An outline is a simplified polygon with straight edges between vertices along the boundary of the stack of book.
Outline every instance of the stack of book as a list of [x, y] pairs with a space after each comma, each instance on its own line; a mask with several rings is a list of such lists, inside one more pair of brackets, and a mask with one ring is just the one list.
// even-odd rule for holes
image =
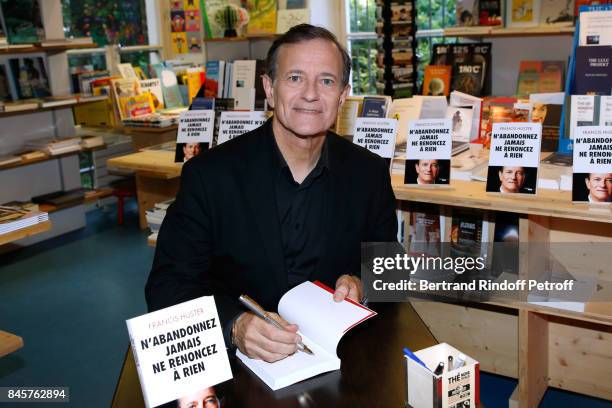
[[17, 206], [0, 206], [0, 235], [6, 234], [15, 231], [36, 225], [43, 222], [48, 221], [48, 212], [30, 211]]
[[67, 138], [62, 139], [56, 138], [46, 138], [30, 141], [26, 144], [26, 148], [42, 151], [52, 156], [74, 152], [81, 150], [81, 138], [77, 137]]
[[156, 239], [158, 233], [169, 206], [174, 202], [174, 198], [155, 204], [153, 210], [146, 210], [146, 219], [149, 227], [152, 233], [149, 239]]

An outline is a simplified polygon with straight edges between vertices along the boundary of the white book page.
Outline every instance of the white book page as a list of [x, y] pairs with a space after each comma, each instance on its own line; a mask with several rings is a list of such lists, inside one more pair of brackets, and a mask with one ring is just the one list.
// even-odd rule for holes
[[287, 386], [322, 373], [340, 368], [340, 361], [335, 355], [329, 353], [314, 341], [306, 336], [302, 335], [303, 343], [308, 345], [314, 354], [312, 355], [299, 351], [288, 357], [273, 363], [269, 363], [261, 360], [255, 360], [246, 356], [237, 350], [236, 355], [269, 386], [274, 390]]
[[[347, 301], [335, 302], [332, 293], [311, 282], [304, 282], [287, 292], [280, 300], [278, 310], [279, 314], [288, 322], [298, 324], [300, 332], [326, 350], [330, 355], [335, 355], [338, 343], [344, 333], [357, 324], [370, 317], [374, 316], [376, 313], [362, 306]], [[311, 344], [305, 343], [309, 348]]]

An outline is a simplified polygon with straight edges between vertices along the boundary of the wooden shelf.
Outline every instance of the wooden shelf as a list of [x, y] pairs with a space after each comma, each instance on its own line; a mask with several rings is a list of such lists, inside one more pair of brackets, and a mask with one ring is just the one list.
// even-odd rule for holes
[[501, 28], [482, 26], [478, 26], [474, 27], [452, 27], [444, 29], [444, 36], [449, 37], [520, 37], [543, 36], [573, 35], [574, 31], [574, 27], [550, 27], [546, 26], [536, 27], [523, 27]]
[[60, 43], [51, 45], [31, 44], [24, 44], [24, 46], [15, 47], [5, 46], [0, 47], [0, 55], [13, 54], [20, 54], [41, 52], [52, 53], [56, 53], [63, 52], [74, 49], [87, 49], [96, 48], [98, 44], [92, 43], [83, 44], [77, 43], [72, 43], [68, 41], [65, 43]]
[[210, 38], [204, 39], [204, 42], [232, 42], [251, 41], [255, 41], [266, 40], [273, 41], [279, 36], [275, 34], [269, 34], [267, 35], [256, 35], [250, 36], [234, 37], [214, 38]]
[[0, 357], [7, 355], [23, 347], [23, 339], [20, 337], [10, 333], [0, 330]]
[[20, 115], [49, 111], [69, 108], [70, 109], [77, 105], [81, 105], [95, 102], [99, 102], [95, 100], [91, 101], [84, 100], [86, 101], [78, 101], [74, 103], [65, 104], [60, 106], [46, 107], [45, 108], [41, 107], [36, 107], [38, 108], [24, 110], [7, 112], [2, 110], [0, 113], [0, 118], [4, 117]]
[[401, 175], [395, 173], [392, 177], [393, 189], [398, 200], [414, 201], [452, 206], [468, 207], [496, 211], [504, 211], [516, 213], [537, 215], [608, 223], [612, 223], [612, 207], [597, 207], [586, 204], [572, 203], [571, 192], [539, 188], [537, 197], [519, 196], [505, 196], [485, 192], [485, 183], [472, 181], [451, 180], [450, 188], [421, 188], [407, 186], [403, 184]]
[[[51, 229], [51, 221], [44, 221], [46, 222], [39, 223], [29, 227], [24, 228], [4, 234], [0, 234], [0, 245], [2, 245], [24, 238], [40, 233], [47, 231]], [[2, 344], [2, 340], [1, 336], [3, 332], [0, 332], [0, 345]], [[0, 351], [0, 356], [2, 355]]]
[[40, 157], [32, 159], [22, 159], [20, 162], [12, 163], [6, 165], [0, 166], [0, 170], [4, 170], [19, 167], [25, 166], [41, 162], [58, 159], [60, 158], [78, 154], [81, 152], [92, 151], [103, 149], [105, 147], [99, 146], [91, 148], [84, 148], [70, 152], [64, 153], [57, 155], [45, 155], [44, 157]]
[[586, 312], [583, 313], [550, 307], [532, 304], [525, 302], [514, 302], [492, 301], [484, 302], [484, 304], [498, 306], [516, 310], [524, 310], [538, 313], [543, 315], [560, 317], [580, 321], [586, 321], [603, 325], [612, 326], [612, 316]]

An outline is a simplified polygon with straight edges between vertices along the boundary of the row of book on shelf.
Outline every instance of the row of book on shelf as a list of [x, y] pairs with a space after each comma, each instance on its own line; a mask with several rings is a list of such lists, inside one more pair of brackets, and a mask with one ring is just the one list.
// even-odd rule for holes
[[[564, 93], [532, 94], [528, 100], [513, 98], [479, 98], [454, 91], [450, 95], [450, 105], [444, 96], [419, 96], [392, 100], [387, 96], [352, 96], [347, 98], [340, 111], [333, 130], [386, 159], [394, 171], [401, 171], [404, 176], [404, 184], [420, 187], [449, 188], [451, 178], [486, 181], [486, 192], [536, 195], [538, 188], [573, 190], [573, 201], [603, 202], [609, 203], [612, 192], [605, 188], [595, 187], [601, 180], [612, 189], [612, 169], [608, 139], [612, 130], [612, 96], [586, 95], [574, 95], [570, 98], [571, 112], [568, 129], [574, 129], [570, 136], [574, 141], [573, 176], [570, 169], [571, 161], [563, 166], [549, 164], [541, 167], [542, 151], [554, 152], [559, 139], [559, 113], [564, 100]], [[269, 115], [262, 111], [236, 112], [221, 112], [206, 107], [180, 113], [174, 161], [185, 162], [200, 152], [247, 132], [262, 124]], [[460, 154], [451, 165], [451, 155]], [[546, 117], [555, 119], [547, 122]]]
[[33, 140], [26, 142], [21, 150], [12, 154], [0, 156], [0, 168], [10, 166], [14, 166], [55, 156], [78, 152], [84, 149], [92, 149], [104, 146], [104, 138], [100, 135], [85, 135], [80, 137], [60, 138], [42, 138]]
[[215, 103], [220, 106], [227, 105], [229, 110], [263, 110], [265, 106], [265, 95], [261, 81], [256, 79], [266, 70], [264, 60], [208, 61], [203, 67], [187, 62], [173, 60], [151, 65], [145, 69], [127, 64], [118, 64], [117, 70], [120, 75], [112, 75], [107, 71], [84, 70], [73, 73], [73, 88], [76, 94], [94, 96], [107, 95], [110, 100], [78, 106], [75, 110], [76, 123], [88, 125], [107, 125], [122, 124], [132, 126], [165, 127], [176, 123], [179, 113], [194, 103], [196, 95], [200, 97], [195, 103]]
[[585, 5], [609, 3], [609, 0], [508, 0], [458, 0], [456, 4], [456, 26], [461, 27], [477, 26], [510, 27], [554, 27], [573, 26], [578, 15], [580, 6]]

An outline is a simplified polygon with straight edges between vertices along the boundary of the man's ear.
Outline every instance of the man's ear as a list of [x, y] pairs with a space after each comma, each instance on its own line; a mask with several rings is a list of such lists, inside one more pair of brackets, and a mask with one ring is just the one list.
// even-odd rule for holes
[[265, 74], [261, 76], [261, 78], [266, 96], [267, 101], [270, 108], [274, 108], [274, 93], [273, 82], [271, 78], [266, 74]]
[[498, 172], [498, 173], [500, 181], [502, 181], [502, 177], [503, 171], [501, 170], [499, 171]]
[[350, 84], [347, 84], [342, 91], [340, 95], [339, 106], [340, 107], [343, 105], [349, 93], [351, 88]]

